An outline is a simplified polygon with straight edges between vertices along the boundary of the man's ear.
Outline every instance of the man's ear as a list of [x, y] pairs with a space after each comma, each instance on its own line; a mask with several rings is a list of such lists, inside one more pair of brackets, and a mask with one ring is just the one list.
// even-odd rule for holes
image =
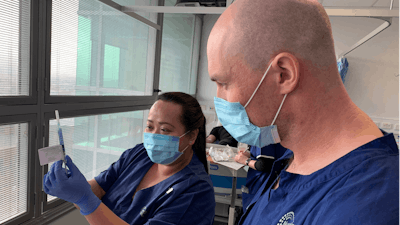
[[280, 73], [279, 83], [280, 89], [280, 94], [285, 95], [283, 94], [288, 94], [295, 90], [298, 85], [300, 77], [300, 64], [297, 58], [293, 55], [290, 53], [284, 52], [279, 54], [275, 57], [273, 65], [274, 65], [274, 69]]

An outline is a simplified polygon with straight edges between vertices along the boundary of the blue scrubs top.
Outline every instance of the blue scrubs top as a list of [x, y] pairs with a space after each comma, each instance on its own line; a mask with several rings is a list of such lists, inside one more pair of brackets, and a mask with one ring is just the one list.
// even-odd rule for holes
[[[247, 173], [246, 184], [245, 186], [248, 188], [248, 193], [242, 192], [242, 200], [243, 212], [245, 212], [252, 199], [260, 187], [265, 181], [269, 177], [270, 173], [255, 170], [249, 167], [249, 169]], [[272, 156], [276, 159], [280, 158], [285, 153], [286, 149], [279, 144], [274, 144], [261, 148], [254, 146], [250, 146], [251, 160], [257, 160], [256, 157], [260, 155], [268, 156]]]
[[[392, 134], [388, 134], [383, 132], [384, 136], [374, 140], [350, 152], [324, 168], [309, 175], [292, 174], [285, 171], [288, 160], [293, 154], [290, 150], [286, 151], [283, 157], [274, 162], [273, 171], [270, 177], [265, 181], [252, 200], [247, 211], [240, 220], [239, 224], [271, 224], [276, 225], [289, 224], [326, 225], [349, 224], [398, 224], [399, 220], [399, 150]], [[271, 190], [271, 185], [276, 179], [280, 176], [279, 187], [275, 190]]]
[[151, 187], [138, 191], [132, 200], [132, 197], [137, 187], [147, 172], [154, 163], [149, 158], [143, 144], [139, 144], [133, 148], [125, 151], [121, 156], [119, 160], [114, 163], [105, 171], [95, 178], [97, 182], [103, 189], [106, 193], [101, 200], [104, 204], [118, 216], [129, 224], [205, 224], [209, 225], [213, 223], [215, 208], [215, 200], [213, 186], [211, 180], [205, 170], [204, 166], [195, 154], [193, 154], [192, 160], [185, 168], [161, 182]]

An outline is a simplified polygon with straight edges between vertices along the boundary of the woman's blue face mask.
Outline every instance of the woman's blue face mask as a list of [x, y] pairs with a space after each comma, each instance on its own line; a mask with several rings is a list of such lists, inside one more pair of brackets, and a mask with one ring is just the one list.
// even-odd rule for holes
[[214, 102], [216, 111], [218, 118], [223, 126], [237, 141], [262, 148], [271, 144], [279, 143], [280, 139], [276, 125], [273, 125], [280, 111], [285, 99], [287, 95], [286, 93], [284, 97], [272, 123], [270, 126], [262, 127], [258, 127], [251, 123], [248, 116], [245, 108], [246, 108], [254, 96], [264, 79], [270, 68], [272, 64], [271, 63], [262, 78], [257, 87], [248, 101], [244, 107], [238, 102], [229, 102], [223, 99], [214, 96]]
[[189, 131], [179, 137], [175, 136], [151, 133], [144, 133], [144, 146], [151, 161], [155, 163], [164, 165], [168, 165], [172, 163], [178, 159], [189, 146], [189, 144], [181, 153], [179, 150], [179, 139], [191, 131]]

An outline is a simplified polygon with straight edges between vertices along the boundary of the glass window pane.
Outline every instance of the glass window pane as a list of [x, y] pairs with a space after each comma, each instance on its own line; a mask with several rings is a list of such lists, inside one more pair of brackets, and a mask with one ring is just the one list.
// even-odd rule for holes
[[[133, 147], [137, 144], [142, 143], [143, 131], [146, 124], [148, 110], [143, 111], [138, 111], [118, 113], [71, 118], [60, 119], [60, 122], [63, 134], [66, 152], [73, 160], [73, 161], [88, 180], [96, 176], [101, 172], [108, 168], [112, 163], [116, 161], [125, 150]], [[58, 145], [59, 143], [56, 120], [50, 120], [49, 135], [49, 146]], [[56, 198], [48, 197], [48, 202]]]
[[98, 96], [114, 95], [133, 96], [152, 95], [153, 91], [154, 62], [156, 29], [98, 1], [89, 0], [71, 1], [62, 1], [54, 0], [52, 8], [51, 65], [51, 75], [50, 94], [54, 95], [83, 96], [81, 95]]
[[197, 79], [191, 79], [191, 75], [196, 76], [196, 74], [192, 74], [191, 71], [192, 63], [198, 63], [196, 62], [192, 62], [192, 47], [194, 31], [194, 15], [176, 14], [164, 14], [161, 57], [160, 83], [159, 86], [163, 92], [175, 91], [186, 92], [184, 93], [195, 94], [190, 92], [191, 82]]
[[0, 80], [0, 96], [30, 96], [29, 87], [29, 74], [30, 30], [30, 1], [0, 1]]
[[28, 168], [28, 129], [29, 125], [25, 122], [20, 124], [0, 125], [0, 197], [0, 224], [17, 216], [26, 212], [27, 212], [27, 202]]

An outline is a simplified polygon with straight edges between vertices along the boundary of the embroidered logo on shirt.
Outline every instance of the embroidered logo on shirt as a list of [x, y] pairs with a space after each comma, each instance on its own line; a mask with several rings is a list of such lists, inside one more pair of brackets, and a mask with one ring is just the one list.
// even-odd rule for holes
[[146, 206], [142, 208], [140, 212], [140, 216], [143, 217], [144, 217], [147, 212], [146, 209], [147, 211], [147, 207]]
[[281, 218], [277, 224], [278, 225], [294, 225], [294, 212], [289, 212], [287, 213]]

